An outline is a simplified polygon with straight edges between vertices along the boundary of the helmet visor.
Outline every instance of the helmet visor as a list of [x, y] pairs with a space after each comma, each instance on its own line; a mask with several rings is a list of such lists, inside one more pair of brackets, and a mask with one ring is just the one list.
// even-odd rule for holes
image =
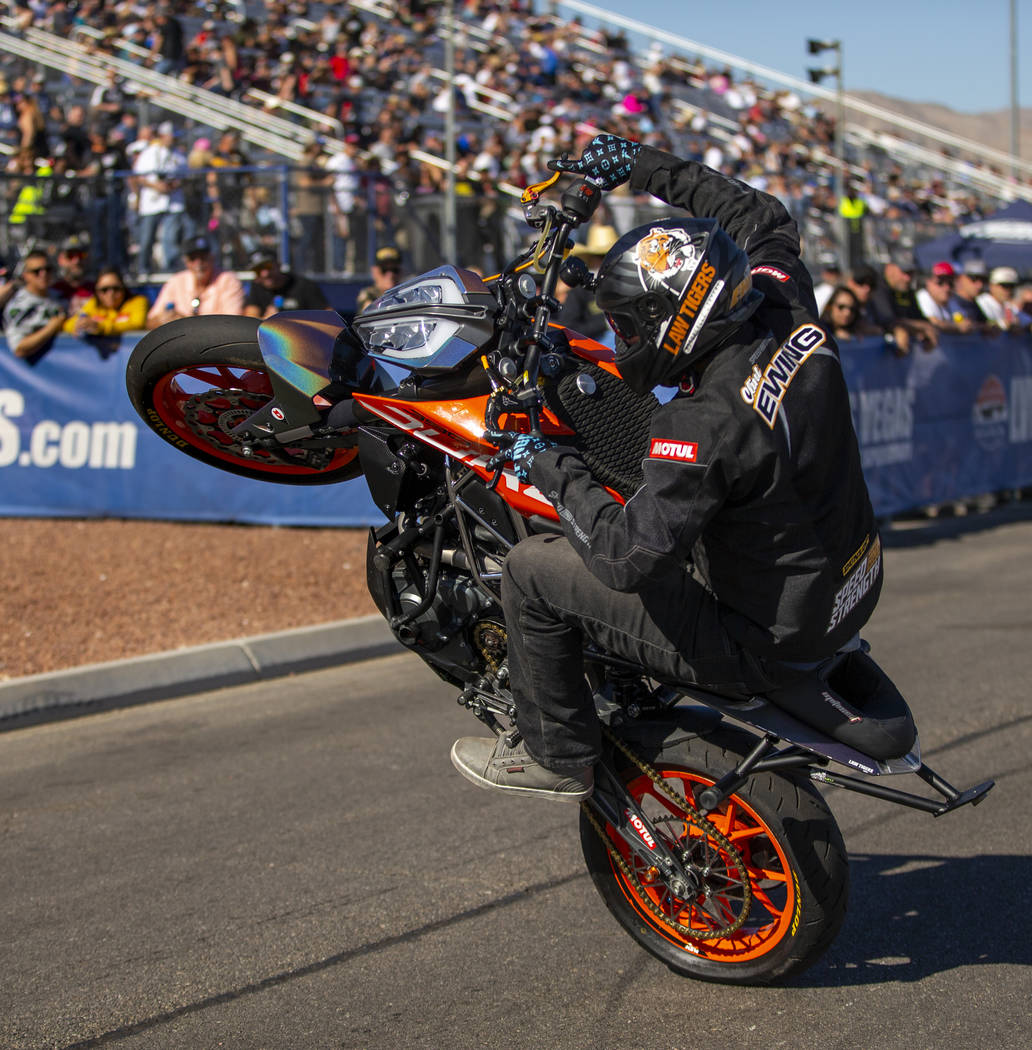
[[629, 346], [637, 345], [641, 334], [635, 317], [631, 314], [623, 312], [605, 312], [604, 315], [607, 321], [619, 339]]

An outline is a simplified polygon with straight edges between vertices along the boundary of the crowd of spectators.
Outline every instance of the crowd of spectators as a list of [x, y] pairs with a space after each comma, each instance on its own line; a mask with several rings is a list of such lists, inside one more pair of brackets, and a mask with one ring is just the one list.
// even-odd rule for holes
[[[313, 137], [291, 190], [317, 192], [291, 210], [297, 244], [314, 246], [301, 268], [318, 272], [366, 269], [373, 252], [358, 259], [347, 247], [375, 233], [378, 241], [396, 242], [394, 200], [441, 191], [444, 177], [439, 166], [412, 158], [417, 151], [443, 157], [443, 117], [448, 92], [434, 73], [442, 51], [440, 5], [426, 0], [394, 0], [376, 5], [383, 18], [363, 8], [303, 0], [181, 0], [170, 2], [79, 0], [44, 3], [16, 3], [19, 23], [88, 42], [93, 53], [135, 60], [216, 94], [247, 101], [254, 89], [323, 116], [306, 127]], [[527, 0], [459, 0], [460, 46], [457, 50], [459, 182], [489, 216], [500, 183], [521, 187], [541, 176], [548, 158], [583, 141], [596, 127], [676, 150], [775, 193], [816, 237], [831, 228], [843, 202], [835, 199], [831, 162], [834, 122], [791, 91], [767, 91], [755, 82], [652, 50], [635, 54], [623, 35], [556, 20]], [[96, 193], [109, 173], [144, 164], [140, 175], [153, 175], [155, 160], [203, 169], [255, 164], [265, 159], [240, 144], [212, 146], [213, 133], [171, 120], [139, 86], [124, 82], [113, 72], [78, 105], [66, 107], [58, 99], [69, 85], [18, 59], [0, 83], [0, 139], [15, 150], [10, 171], [27, 175], [42, 163], [93, 181], [78, 201], [93, 240], [111, 223], [111, 202]], [[197, 178], [189, 201], [185, 179], [167, 195], [146, 181], [124, 196], [125, 214], [113, 216], [136, 250], [117, 261], [148, 273], [156, 214], [168, 216], [161, 242], [171, 255], [183, 234], [209, 232], [220, 241], [240, 238], [239, 222], [243, 180]], [[891, 224], [918, 221], [952, 223], [981, 215], [985, 204], [966, 186], [948, 183], [941, 173], [908, 171], [890, 157], [852, 157], [849, 193], [862, 197], [864, 217], [881, 222], [888, 238], [903, 235]], [[320, 258], [322, 237], [311, 237], [314, 217], [325, 218], [324, 200], [337, 233], [331, 259]], [[622, 233], [630, 202], [616, 200], [608, 217]], [[319, 136], [330, 136], [354, 149], [320, 150]], [[488, 115], [476, 107], [493, 99], [505, 99]], [[253, 239], [236, 246], [240, 262], [255, 245]], [[163, 269], [173, 270], [178, 260], [162, 257]], [[141, 121], [140, 112], [165, 118]]]
[[[217, 276], [252, 266], [256, 251], [278, 263], [286, 241], [295, 270], [321, 275], [374, 272], [378, 248], [396, 244], [411, 263], [433, 231], [427, 221], [416, 232], [401, 216], [420, 216], [419, 200], [437, 200], [444, 186], [444, 171], [425, 156], [443, 157], [447, 90], [434, 71], [443, 63], [440, 5], [430, 0], [382, 0], [372, 8], [301, 0], [61, 0], [12, 3], [16, 30], [41, 29], [88, 44], [93, 54], [131, 60], [221, 96], [254, 103], [254, 91], [319, 115], [297, 125], [305, 154], [291, 169], [286, 195], [259, 171], [271, 158], [235, 132], [197, 125], [163, 108], [150, 90], [110, 70], [99, 87], [8, 57], [0, 68], [0, 148], [11, 151], [6, 173], [8, 254], [15, 258], [41, 239], [56, 244], [69, 230], [89, 240], [93, 262], [140, 279], [153, 273], [205, 275], [205, 261], [181, 256], [181, 245], [204, 243]], [[1000, 309], [968, 293], [968, 274], [932, 273], [928, 278], [954, 280], [947, 318], [931, 318], [907, 261], [916, 225], [963, 223], [996, 207], [965, 184], [880, 154], [851, 153], [846, 196], [834, 196], [833, 119], [791, 91], [769, 90], [747, 78], [664, 53], [658, 46], [636, 53], [623, 35], [558, 19], [531, 0], [456, 0], [459, 25], [456, 90], [460, 263], [483, 266], [499, 261], [511, 245], [504, 230], [514, 211], [503, 187], [521, 188], [540, 178], [550, 157], [578, 149], [600, 128], [701, 160], [778, 196], [800, 224], [809, 259], [822, 261], [821, 302], [845, 316], [844, 298], [855, 299], [854, 319], [842, 335], [889, 331], [899, 352], [933, 344], [945, 325], [1020, 323], [1024, 290], [1015, 289], [1005, 302], [983, 287]], [[642, 206], [625, 189], [609, 196], [598, 221], [619, 233], [634, 225]], [[169, 295], [151, 309], [148, 322], [193, 311], [193, 300], [216, 295], [204, 284], [204, 295]], [[848, 215], [851, 237], [838, 240], [840, 216]]]
[[[103, 264], [95, 269], [90, 264], [88, 246], [75, 234], [60, 245], [54, 265], [51, 252], [42, 247], [30, 247], [13, 273], [0, 273], [0, 310], [3, 314], [2, 331], [11, 354], [32, 362], [43, 356], [61, 332], [94, 344], [103, 356], [118, 346], [117, 337], [127, 332], [150, 330], [180, 318], [210, 315], [242, 315], [265, 319], [282, 310], [327, 309], [330, 303], [317, 283], [282, 268], [275, 253], [260, 248], [250, 261], [254, 276], [247, 290], [234, 272], [223, 269], [216, 260], [213, 243], [204, 235], [189, 236], [179, 247], [185, 267], [163, 282], [152, 303], [144, 293], [134, 292], [120, 267]], [[400, 263], [400, 252], [384, 247], [381, 252], [393, 251]]]

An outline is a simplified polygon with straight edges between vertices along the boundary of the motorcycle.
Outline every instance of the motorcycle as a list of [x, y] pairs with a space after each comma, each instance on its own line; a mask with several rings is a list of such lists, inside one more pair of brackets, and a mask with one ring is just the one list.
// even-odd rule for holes
[[[523, 205], [534, 242], [498, 274], [486, 278], [447, 264], [401, 283], [349, 323], [334, 311], [284, 312], [263, 322], [243, 317], [186, 318], [166, 324], [141, 339], [127, 365], [127, 384], [132, 403], [150, 429], [187, 455], [232, 474], [298, 486], [341, 482], [363, 474], [387, 524], [369, 530], [367, 586], [396, 637], [458, 691], [458, 701], [497, 734], [515, 733], [500, 585], [505, 554], [530, 533], [561, 532], [557, 512], [544, 496], [501, 461], [499, 432], [547, 434], [578, 448], [595, 476], [619, 500], [629, 498], [639, 483], [655, 396], [638, 397], [621, 381], [611, 350], [554, 322], [556, 282], [590, 287], [593, 277], [584, 262], [570, 255], [571, 234], [592, 217], [602, 193], [585, 179], [548, 198], [558, 175], [525, 191]], [[799, 973], [815, 962], [833, 940], [846, 912], [850, 871], [843, 839], [818, 785], [830, 785], [939, 815], [982, 801], [994, 782], [958, 791], [924, 763], [909, 706], [863, 644], [819, 664], [802, 681], [761, 696], [737, 695], [652, 679], [641, 667], [592, 646], [584, 655], [603, 730], [604, 750], [592, 798], [581, 804], [580, 845], [595, 886], [614, 918], [640, 945], [683, 976], [730, 984], [764, 984]], [[927, 786], [919, 794], [888, 786], [885, 777], [914, 775]]]

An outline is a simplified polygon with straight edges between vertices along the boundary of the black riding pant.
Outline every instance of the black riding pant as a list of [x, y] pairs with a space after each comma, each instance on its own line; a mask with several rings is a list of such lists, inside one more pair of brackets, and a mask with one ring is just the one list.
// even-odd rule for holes
[[536, 535], [518, 544], [506, 558], [502, 594], [508, 633], [509, 672], [517, 710], [517, 725], [533, 758], [555, 772], [569, 772], [595, 763], [600, 756], [600, 731], [594, 703], [584, 679], [583, 646], [589, 640], [610, 652], [636, 662], [656, 679], [734, 689], [746, 693], [762, 692], [774, 684], [757, 659], [745, 652], [724, 627], [721, 607], [713, 595], [685, 570], [637, 594], [611, 590], [594, 577], [565, 537]]

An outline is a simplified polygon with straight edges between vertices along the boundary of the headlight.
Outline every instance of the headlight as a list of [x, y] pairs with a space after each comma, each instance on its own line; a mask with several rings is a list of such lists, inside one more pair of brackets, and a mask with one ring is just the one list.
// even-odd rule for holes
[[494, 332], [493, 313], [496, 306], [493, 296], [476, 274], [447, 266], [412, 279], [385, 293], [354, 320], [354, 326], [371, 356], [396, 363], [411, 369], [443, 371], [452, 368], [485, 343]]

